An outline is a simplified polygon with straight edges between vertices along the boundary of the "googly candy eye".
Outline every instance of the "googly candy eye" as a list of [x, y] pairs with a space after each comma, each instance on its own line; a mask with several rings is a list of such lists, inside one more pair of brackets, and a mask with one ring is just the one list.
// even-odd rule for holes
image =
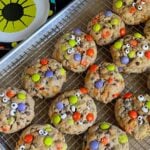
[[124, 54], [129, 54], [130, 52], [131, 51], [127, 48], [125, 48], [124, 52], [126, 53]]
[[75, 106], [71, 106], [71, 111], [74, 112], [76, 111], [76, 107]]
[[135, 7], [136, 5], [135, 1], [134, 3], [133, 1], [132, 6]]
[[70, 39], [75, 40], [75, 35], [70, 35]]
[[19, 148], [19, 150], [25, 150], [25, 146], [23, 145], [22, 144]]
[[7, 97], [3, 97], [2, 101], [3, 103], [7, 103], [10, 99]]
[[18, 104], [16, 103], [12, 103], [11, 106], [11, 108], [15, 110], [16, 109], [18, 108]]
[[42, 136], [44, 135], [44, 130], [42, 129], [39, 130], [39, 135], [43, 135]]
[[138, 51], [137, 54], [138, 57], [143, 57], [144, 56], [144, 52], [142, 51]]
[[81, 41], [81, 38], [80, 37], [76, 37], [76, 41], [79, 42]]
[[130, 48], [131, 47], [129, 43], [128, 42], [125, 46], [127, 47], [125, 48]]
[[137, 8], [140, 12], [143, 8], [142, 5], [138, 5]]
[[141, 102], [145, 101], [145, 97], [143, 95], [139, 95], [138, 98], [139, 101]]
[[143, 120], [138, 120], [138, 124], [141, 125], [143, 124]]
[[78, 92], [75, 94], [78, 98], [80, 95], [80, 93]]
[[5, 95], [5, 93], [0, 93], [0, 97], [4, 97]]
[[148, 109], [145, 105], [144, 107], [143, 105], [142, 110], [144, 113], [148, 113]]
[[14, 109], [10, 111], [10, 115], [13, 116], [17, 115], [16, 114], [16, 109], [15, 111]]
[[143, 116], [138, 116], [138, 120], [143, 120]]
[[43, 131], [43, 135], [46, 136], [48, 135], [48, 132], [47, 131]]
[[67, 51], [68, 54], [73, 54], [75, 51], [75, 49], [73, 48], [69, 48]]
[[67, 116], [66, 112], [65, 114], [64, 112], [61, 116], [61, 119], [65, 119]]
[[148, 50], [149, 49], [149, 45], [148, 44], [144, 44], [142, 47], [143, 50]]

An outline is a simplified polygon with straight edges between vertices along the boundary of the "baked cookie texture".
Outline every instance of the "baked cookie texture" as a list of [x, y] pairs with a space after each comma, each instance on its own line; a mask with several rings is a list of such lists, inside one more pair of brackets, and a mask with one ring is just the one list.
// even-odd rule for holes
[[123, 38], [122, 38], [117, 41], [111, 46], [110, 50], [113, 60], [114, 63], [118, 66], [120, 71], [123, 72], [130, 74], [131, 73], [141, 73], [145, 71], [149, 68], [150, 68], [150, 41], [145, 38], [142, 34], [138, 33], [133, 33], [135, 34], [127, 35]]
[[74, 72], [84, 72], [89, 66], [95, 62], [97, 55], [97, 48], [92, 36], [89, 35], [83, 32], [79, 29], [78, 28], [65, 34], [61, 37], [58, 40], [55, 46], [55, 51], [54, 49], [53, 55], [54, 59], [55, 59], [62, 63], [65, 68]]
[[22, 75], [22, 84], [25, 90], [26, 90], [33, 96], [35, 96], [41, 98], [50, 98], [56, 96], [61, 90], [63, 85], [66, 81], [66, 71], [62, 66], [60, 63], [53, 59], [43, 58], [41, 58], [34, 62], [30, 66], [26, 67]]
[[126, 133], [116, 126], [111, 124], [107, 122], [100, 122], [102, 123], [97, 123], [97, 124], [89, 128], [89, 129], [86, 135], [85, 136], [83, 147], [83, 149], [81, 150], [129, 150], [129, 147], [128, 138], [126, 134]]
[[82, 133], [86, 131], [89, 127], [93, 125], [97, 117], [97, 110], [94, 101], [87, 93], [88, 92], [86, 88], [75, 89], [77, 90], [67, 91], [63, 93], [63, 94], [59, 96], [54, 100], [50, 106], [49, 111], [49, 116], [52, 124], [63, 133], [70, 134], [75, 134], [77, 135]]
[[108, 103], [112, 101], [113, 99], [117, 98], [124, 89], [125, 87], [125, 82], [122, 75], [120, 74], [116, 65], [112, 63], [104, 62], [99, 65], [93, 64], [95, 65], [90, 66], [90, 67], [86, 75], [85, 80], [85, 86], [89, 91], [89, 95], [96, 99], [97, 100], [104, 103]]
[[150, 1], [148, 0], [113, 0], [113, 8], [114, 12], [115, 12], [119, 15], [120, 15], [124, 22], [129, 25], [137, 25], [146, 21], [150, 18], [150, 12], [149, 14], [150, 8]]
[[144, 29], [144, 33], [145, 33], [147, 39], [150, 40], [150, 20], [148, 20], [145, 25]]
[[65, 141], [65, 139], [62, 133], [61, 133], [56, 129], [49, 124], [42, 125], [36, 124], [34, 124], [25, 129], [22, 133], [19, 140], [16, 144], [16, 146], [15, 150], [61, 150], [67, 150], [67, 145]]
[[106, 10], [108, 11], [101, 12], [92, 19], [88, 24], [87, 30], [93, 37], [97, 44], [101, 46], [109, 44], [113, 42], [120, 37], [124, 36], [126, 34], [126, 30], [125, 25], [121, 18], [122, 17], [120, 17], [111, 11], [110, 10]]
[[140, 140], [141, 140], [147, 137], [148, 136], [150, 136], [150, 97], [148, 94], [135, 96], [131, 93], [126, 93], [122, 98], [118, 99], [115, 105], [115, 113], [116, 119], [121, 127], [122, 128], [129, 134], [133, 136], [135, 139]]
[[31, 96], [25, 91], [23, 90], [11, 87], [10, 87], [6, 89], [0, 89], [0, 132], [8, 134], [16, 132], [24, 128], [31, 123], [35, 115], [34, 111], [34, 107], [35, 103]]

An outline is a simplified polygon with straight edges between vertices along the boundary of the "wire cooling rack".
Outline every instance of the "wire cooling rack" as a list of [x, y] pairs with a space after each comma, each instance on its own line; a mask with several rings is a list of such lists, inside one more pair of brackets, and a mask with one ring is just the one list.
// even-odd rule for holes
[[[44, 56], [51, 57], [52, 52], [57, 39], [67, 31], [72, 29], [76, 27], [80, 27], [84, 31], [86, 31], [87, 24], [91, 18], [95, 16], [100, 10], [107, 10], [112, 8], [112, 0], [74, 0], [69, 6], [56, 16], [52, 19], [26, 41], [13, 50], [0, 61], [0, 86], [2, 87], [15, 86], [21, 88], [20, 83], [20, 77], [24, 67], [28, 65], [33, 61]], [[125, 79], [126, 83], [126, 88], [124, 92], [129, 91], [136, 93], [142, 93], [149, 92], [146, 86], [147, 72], [139, 75], [134, 74], [130, 75], [123, 75]], [[51, 100], [44, 100], [36, 99], [36, 115], [33, 123], [41, 123], [41, 124], [49, 122], [48, 113], [48, 108]], [[97, 102], [98, 117], [97, 121], [108, 121], [112, 123], [117, 125], [114, 116], [114, 102], [107, 105]], [[77, 88], [83, 84], [85, 73], [81, 74], [76, 74], [68, 71], [68, 81], [64, 86], [63, 91]], [[0, 142], [3, 143], [7, 150], [14, 150], [15, 144], [19, 137], [20, 132], [8, 135], [0, 134]], [[150, 150], [150, 138], [147, 138], [141, 141], [137, 141], [129, 136], [130, 150]], [[66, 135], [66, 140], [68, 144], [69, 150], [81, 150], [82, 146], [83, 135], [76, 136], [72, 136]], [[98, 47], [98, 57], [96, 62], [98, 63], [102, 61], [112, 61], [109, 51], [109, 46], [105, 47]], [[139, 26], [131, 26], [127, 28], [129, 33], [136, 31], [143, 32], [143, 25]]]

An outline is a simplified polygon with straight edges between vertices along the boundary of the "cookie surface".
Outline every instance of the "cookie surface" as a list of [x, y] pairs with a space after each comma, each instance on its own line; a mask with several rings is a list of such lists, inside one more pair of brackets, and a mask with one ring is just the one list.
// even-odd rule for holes
[[90, 126], [92, 126], [95, 121], [97, 117], [97, 111], [96, 106], [93, 100], [90, 96], [85, 93], [87, 93], [87, 89], [83, 88], [75, 90], [69, 91], [68, 91], [57, 97], [52, 103], [49, 110], [49, 116], [53, 125], [57, 128], [63, 133], [70, 134], [80, 134], [87, 130]]
[[32, 96], [36, 96], [42, 98], [50, 98], [54, 96], [60, 92], [62, 87], [66, 80], [66, 72], [65, 70], [60, 63], [53, 59], [41, 58], [43, 59], [38, 60], [31, 65], [27, 67], [26, 67], [22, 75], [22, 82], [24, 89], [26, 89]]
[[50, 125], [48, 124], [44, 124], [46, 125], [32, 125], [23, 131], [17, 144], [15, 150], [49, 150], [56, 150], [60, 149], [63, 150], [67, 150], [67, 144], [65, 143], [65, 139], [63, 135], [56, 129]]
[[131, 25], [135, 25], [145, 22], [150, 16], [149, 12], [150, 10], [150, 1], [148, 0], [113, 0], [113, 10], [118, 14], [119, 14], [126, 24]]
[[121, 127], [128, 133], [132, 135], [135, 138], [139, 140], [143, 139], [148, 136], [150, 136], [150, 97], [148, 94], [135, 96], [131, 93], [126, 93], [122, 98], [118, 99], [115, 105], [115, 113], [116, 119]]
[[86, 135], [85, 136], [85, 141], [82, 150], [129, 150], [129, 147], [128, 138], [125, 132], [118, 128], [118, 127], [107, 122], [102, 122], [97, 124], [92, 127], [90, 127]]
[[119, 67], [120, 71], [127, 73], [141, 73], [145, 71], [149, 68], [150, 68], [150, 41], [149, 41], [143, 36], [139, 33], [133, 33], [135, 34], [125, 36], [124, 38], [120, 39], [113, 44], [110, 49], [113, 60], [115, 64]]
[[147, 39], [150, 40], [150, 20], [148, 20], [145, 25], [144, 29], [144, 33], [145, 33]]
[[88, 67], [90, 65], [94, 63], [96, 59], [97, 55], [97, 48], [95, 43], [92, 37], [89, 35], [83, 32], [79, 29], [75, 29], [74, 31], [69, 32], [65, 34], [61, 37], [58, 40], [55, 46], [55, 51], [54, 49], [53, 57], [57, 60], [62, 63], [65, 68], [74, 72], [81, 72], [85, 71]]
[[150, 74], [148, 77], [147, 84], [147, 85], [150, 90]]
[[110, 11], [104, 11], [106, 12], [101, 12], [92, 19], [89, 23], [87, 28], [88, 32], [92, 35], [97, 44], [101, 46], [106, 45], [111, 43], [120, 37], [124, 36], [126, 33], [125, 25], [121, 18], [117, 15]]
[[22, 90], [15, 88], [8, 88], [6, 89], [0, 89], [0, 132], [10, 134], [8, 133], [13, 133], [18, 131], [30, 124], [33, 119], [35, 115], [34, 111], [34, 107], [35, 103], [31, 96], [23, 90]]
[[89, 96], [90, 95], [97, 100], [104, 103], [108, 103], [112, 101], [114, 99], [118, 97], [125, 87], [125, 83], [123, 78], [121, 74], [119, 72], [117, 68], [114, 64], [105, 62], [99, 65], [94, 65], [90, 66], [90, 67], [86, 75], [85, 80], [85, 87], [88, 88], [89, 92]]

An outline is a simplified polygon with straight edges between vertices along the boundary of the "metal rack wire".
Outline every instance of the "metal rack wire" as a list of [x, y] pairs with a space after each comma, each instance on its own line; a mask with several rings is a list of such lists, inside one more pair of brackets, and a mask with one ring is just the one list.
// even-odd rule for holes
[[[58, 37], [62, 35], [67, 31], [72, 29], [76, 27], [80, 27], [84, 31], [86, 31], [86, 27], [89, 20], [93, 17], [101, 10], [111, 9], [112, 0], [76, 0], [59, 14], [45, 25], [27, 40], [1, 60], [0, 61], [0, 85], [4, 87], [13, 86], [20, 87], [20, 76], [25, 66], [29, 65], [33, 61], [44, 56], [51, 57], [51, 54], [54, 48], [54, 45]], [[125, 79], [126, 83], [126, 87], [125, 91], [131, 91], [135, 93], [141, 93], [148, 92], [146, 85], [147, 73], [138, 75], [134, 74], [130, 75], [123, 75]], [[49, 121], [47, 113], [48, 108], [51, 100], [44, 100], [36, 99], [36, 115], [33, 123], [48, 123]], [[98, 110], [99, 117], [96, 121], [108, 121], [112, 123], [116, 124], [114, 116], [114, 102], [107, 105], [100, 103], [96, 102]], [[64, 86], [63, 91], [77, 88], [81, 85], [83, 85], [83, 80], [86, 73], [80, 74], [76, 74], [68, 71], [68, 81]], [[4, 143], [8, 150], [14, 150], [15, 144], [19, 137], [20, 133], [21, 132], [9, 135], [0, 134], [0, 142]], [[130, 137], [130, 150], [150, 150], [150, 138], [147, 138], [141, 141], [137, 141]], [[80, 150], [82, 146], [82, 140], [84, 135], [72, 136], [66, 135], [66, 140], [68, 144], [70, 150]], [[98, 47], [98, 57], [96, 62], [98, 63], [105, 60], [108, 61], [112, 61], [109, 51], [109, 46], [104, 47]], [[129, 33], [134, 31], [138, 31], [143, 32], [143, 26], [133, 26], [128, 28]]]

